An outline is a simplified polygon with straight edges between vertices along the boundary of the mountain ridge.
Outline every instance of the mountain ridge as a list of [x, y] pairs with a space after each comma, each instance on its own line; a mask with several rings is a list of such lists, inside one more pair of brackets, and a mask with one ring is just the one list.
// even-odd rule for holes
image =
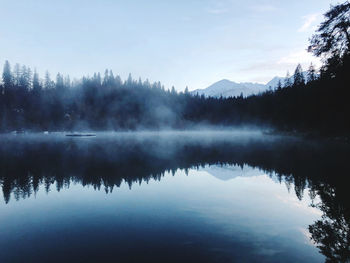
[[[214, 83], [208, 87], [204, 89], [197, 89], [190, 92], [193, 95], [199, 95], [199, 96], [203, 95], [206, 97], [226, 97], [224, 98], [233, 97], [237, 97], [241, 95], [245, 97], [258, 94], [273, 88], [277, 87], [279, 81], [283, 83], [286, 79], [286, 77], [280, 77], [276, 76], [265, 84], [256, 83], [250, 82], [244, 82], [238, 83], [227, 79], [223, 79], [219, 81]], [[306, 78], [306, 72], [303, 72], [304, 78]], [[289, 78], [291, 79], [294, 77], [292, 76]]]

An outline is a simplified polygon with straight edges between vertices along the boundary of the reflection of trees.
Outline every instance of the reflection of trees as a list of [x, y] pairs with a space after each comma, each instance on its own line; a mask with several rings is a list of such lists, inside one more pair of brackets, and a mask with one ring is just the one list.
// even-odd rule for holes
[[[107, 140], [94, 140], [81, 143], [77, 140], [40, 140], [33, 143], [29, 141], [9, 141], [0, 145], [0, 181], [5, 201], [9, 202], [11, 195], [17, 200], [28, 197], [37, 192], [40, 185], [44, 186], [47, 193], [54, 183], [58, 191], [69, 187], [71, 183], [79, 183], [83, 185], [90, 185], [97, 189], [110, 192], [124, 181], [131, 187], [135, 183], [147, 182], [151, 179], [160, 180], [166, 171], [174, 173], [177, 169], [189, 169], [211, 164], [249, 165], [277, 175], [280, 181], [285, 183], [288, 189], [293, 185], [296, 196], [301, 200], [304, 195], [304, 189], [308, 187], [313, 204], [323, 212], [323, 218], [309, 227], [312, 239], [327, 258], [329, 262], [345, 262], [350, 259], [349, 247], [350, 241], [349, 229], [350, 215], [344, 178], [340, 177], [346, 169], [350, 151], [347, 146], [336, 144], [305, 142], [301, 140], [265, 140], [235, 141], [228, 139], [221, 139], [216, 141], [201, 138], [188, 140], [184, 138], [172, 139], [159, 137], [140, 139], [130, 138]], [[320, 197], [320, 203], [314, 204], [316, 196]]]
[[322, 201], [314, 205], [323, 212], [322, 219], [309, 226], [309, 230], [311, 234], [312, 239], [317, 245], [320, 250], [326, 257], [328, 262], [350, 262], [350, 218], [347, 196], [342, 196], [337, 192], [335, 188], [325, 184], [320, 184], [317, 191]]
[[268, 173], [275, 173], [288, 185], [294, 184], [296, 194], [301, 200], [305, 187], [313, 180], [327, 179], [326, 174], [335, 174], [339, 171], [345, 171], [347, 157], [350, 151], [345, 147], [341, 148], [337, 146], [319, 147], [312, 143], [305, 144], [302, 140], [245, 140], [241, 141], [226, 139], [214, 141], [209, 138], [191, 139], [180, 137], [171, 140], [167, 137], [150, 137], [143, 139], [137, 139], [133, 136], [122, 139], [113, 139], [85, 141], [60, 139], [56, 140], [18, 141], [10, 140], [0, 145], [0, 181], [5, 199], [8, 202], [12, 192], [16, 199], [25, 198], [38, 191], [39, 185], [43, 185], [48, 192], [55, 182], [58, 191], [65, 187], [69, 187], [71, 182], [77, 182], [83, 185], [91, 185], [97, 189], [103, 189], [107, 192], [112, 191], [114, 187], [119, 187], [124, 180], [131, 187], [133, 183], [147, 182], [151, 179], [160, 180], [166, 171], [174, 172], [178, 169], [187, 169], [212, 164], [248, 165], [262, 169]]

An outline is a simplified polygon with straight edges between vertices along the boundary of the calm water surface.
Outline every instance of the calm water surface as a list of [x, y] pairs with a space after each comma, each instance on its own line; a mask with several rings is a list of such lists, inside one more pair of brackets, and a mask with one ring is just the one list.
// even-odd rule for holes
[[[337, 180], [327, 181], [329, 171], [342, 171], [347, 147], [340, 151], [338, 146], [320, 148], [319, 143], [306, 143], [295, 138], [270, 136], [252, 132], [239, 133], [175, 133], [101, 134], [93, 138], [66, 138], [64, 134], [11, 136], [2, 134], [0, 150], [0, 182], [3, 193], [0, 199], [0, 262], [323, 262], [327, 259], [347, 260], [349, 244], [344, 235], [348, 238], [348, 207], [337, 184]], [[337, 232], [342, 234], [343, 247], [339, 247]], [[337, 151], [336, 159], [332, 151]], [[329, 211], [336, 207], [337, 212]]]

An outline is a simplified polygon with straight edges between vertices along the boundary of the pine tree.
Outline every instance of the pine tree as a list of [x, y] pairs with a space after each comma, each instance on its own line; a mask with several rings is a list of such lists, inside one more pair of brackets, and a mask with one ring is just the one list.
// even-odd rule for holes
[[14, 85], [18, 87], [19, 86], [20, 86], [21, 73], [21, 69], [20, 64], [16, 63], [14, 67], [13, 73], [14, 81]]
[[[71, 81], [69, 75], [68, 75], [64, 77], [64, 86], [66, 89], [70, 89], [71, 87]], [[99, 86], [101, 84], [100, 79], [99, 77], [99, 83], [98, 81]], [[97, 75], [100, 76], [100, 74]]]
[[185, 89], [185, 94], [189, 94], [189, 90], [187, 85]]
[[49, 72], [47, 70], [45, 74], [44, 87], [46, 89], [51, 89], [53, 85], [52, 84], [52, 83]]
[[288, 70], [284, 81], [284, 87], [291, 87], [292, 83], [291, 84], [291, 79], [289, 71]]
[[133, 82], [131, 73], [129, 73], [126, 83], [127, 88], [128, 87], [132, 87]]
[[301, 66], [302, 65], [298, 64], [295, 70], [293, 78], [294, 79], [293, 84], [295, 86], [301, 86], [305, 84], [305, 80], [303, 75], [303, 71]]
[[109, 73], [108, 69], [106, 69], [104, 75], [104, 77], [102, 85], [105, 87], [107, 87], [109, 82]]
[[323, 56], [327, 58], [336, 57], [342, 58], [345, 55], [349, 54], [350, 50], [350, 4], [347, 0], [345, 3], [332, 6], [330, 10], [325, 14], [325, 21], [321, 23], [321, 24], [316, 32], [317, 32], [312, 38], [309, 45], [308, 50], [317, 56]]
[[63, 91], [64, 87], [64, 79], [63, 77], [59, 72], [56, 77], [56, 89], [59, 91]]
[[141, 77], [139, 77], [137, 85], [138, 88], [141, 88], [142, 86], [142, 81]]
[[4, 85], [4, 91], [5, 93], [10, 89], [13, 87], [13, 75], [12, 75], [10, 63], [6, 60], [4, 65], [2, 77]]
[[30, 68], [25, 66], [22, 66], [21, 73], [20, 71], [19, 86], [23, 93], [24, 92], [30, 89], [31, 87], [32, 72]]
[[311, 63], [307, 73], [307, 80], [308, 84], [310, 82], [312, 82], [316, 80], [316, 72], [315, 68], [312, 63]]
[[39, 94], [41, 92], [41, 88], [39, 76], [37, 72], [35, 71], [37, 70], [34, 70], [33, 81], [32, 85], [33, 87], [33, 91], [35, 94]]
[[118, 74], [115, 78], [115, 83], [117, 88], [121, 87], [122, 85], [122, 81], [120, 76]]
[[115, 80], [114, 75], [112, 70], [109, 71], [109, 75], [108, 82], [110, 87], [115, 87]]

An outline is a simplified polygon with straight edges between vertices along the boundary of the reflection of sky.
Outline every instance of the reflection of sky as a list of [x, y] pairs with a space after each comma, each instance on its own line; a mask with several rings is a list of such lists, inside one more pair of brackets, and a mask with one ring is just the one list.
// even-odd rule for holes
[[[18, 251], [23, 255], [35, 255], [27, 248], [39, 249], [43, 253], [54, 253], [58, 248], [48, 241], [55, 239], [55, 244], [75, 248], [76, 253], [91, 246], [97, 246], [96, 251], [109, 247], [111, 242], [116, 244], [116, 249], [123, 251], [129, 247], [139, 246], [152, 248], [162, 246], [165, 251], [193, 251], [193, 256], [206, 253], [209, 257], [221, 257], [252, 261], [259, 259], [267, 262], [283, 260], [293, 262], [319, 262], [322, 258], [307, 237], [307, 226], [320, 217], [319, 211], [308, 206], [311, 202], [306, 193], [303, 200], [299, 201], [293, 192], [289, 193], [285, 185], [277, 183], [257, 169], [254, 176], [251, 168], [245, 167], [251, 176], [238, 176], [228, 181], [219, 180], [205, 171], [190, 170], [187, 177], [183, 171], [176, 172], [175, 176], [168, 174], [159, 181], [144, 182], [140, 185], [134, 184], [130, 190], [127, 184], [123, 184], [108, 195], [102, 189], [96, 192], [93, 188], [71, 183], [70, 188], [57, 192], [53, 187], [49, 194], [44, 193], [42, 185], [37, 195], [17, 202], [12, 199], [8, 205], [0, 199], [0, 255], [7, 256]], [[236, 171], [235, 167], [231, 167], [231, 171]]]

